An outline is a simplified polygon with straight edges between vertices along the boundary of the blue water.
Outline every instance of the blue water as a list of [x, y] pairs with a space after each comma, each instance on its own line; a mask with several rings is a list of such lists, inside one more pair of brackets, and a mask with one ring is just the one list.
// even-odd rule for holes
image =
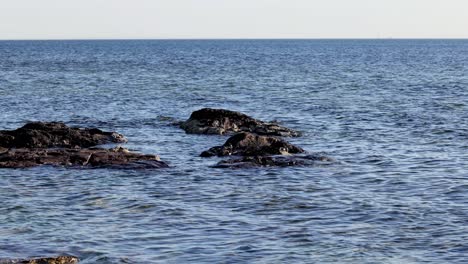
[[[81, 258], [83, 263], [468, 263], [468, 72], [468, 40], [262, 40], [188, 41], [0, 41], [0, 129], [14, 129], [31, 120], [63, 121], [68, 124], [119, 131], [129, 138], [128, 148], [141, 152], [159, 154], [172, 168], [151, 171], [81, 170], [45, 167], [12, 170], [0, 168], [0, 259], [45, 255], [72, 254]], [[242, 111], [259, 119], [280, 121], [283, 125], [302, 131], [305, 136], [289, 140], [309, 151], [325, 152], [339, 162], [327, 166], [231, 170], [209, 168], [220, 159], [203, 159], [198, 156], [201, 151], [224, 142], [227, 137], [191, 135], [169, 124], [174, 120], [185, 120], [193, 111], [203, 107], [216, 107]]]

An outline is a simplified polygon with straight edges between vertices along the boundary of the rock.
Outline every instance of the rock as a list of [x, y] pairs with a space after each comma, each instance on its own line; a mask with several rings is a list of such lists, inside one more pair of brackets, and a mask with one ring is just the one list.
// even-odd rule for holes
[[40, 148], [61, 147], [65, 148], [88, 147], [114, 142], [115, 143], [123, 143], [127, 141], [124, 136], [115, 132], [107, 132], [94, 128], [74, 128], [66, 126], [64, 123], [58, 122], [33, 122], [27, 124], [22, 127], [15, 130], [6, 130], [0, 131], [0, 147], [9, 148]]
[[250, 132], [262, 135], [266, 135], [290, 137], [295, 137], [300, 136], [300, 133], [274, 123], [269, 123], [258, 120], [239, 112], [229, 111], [231, 110], [203, 108], [203, 109], [193, 112], [188, 120], [180, 124], [180, 127], [190, 134], [220, 134], [218, 135], [241, 132]]
[[148, 155], [131, 152], [121, 147], [111, 149], [96, 148], [74, 149], [48, 149], [34, 148], [30, 149], [24, 148], [14, 149], [10, 149], [6, 152], [0, 153], [0, 168], [24, 168], [45, 165], [84, 168], [106, 168], [129, 169], [137, 169], [164, 168], [169, 166], [164, 162], [160, 161], [159, 157], [155, 155]]
[[107, 132], [94, 128], [71, 128], [62, 123], [56, 122], [36, 122], [29, 123], [19, 129], [7, 131], [0, 131], [0, 168], [22, 168], [45, 165], [85, 168], [110, 168], [133, 169], [158, 168], [168, 167], [168, 165], [160, 160], [158, 156], [152, 155], [147, 155], [131, 152], [126, 149], [119, 147], [113, 149], [91, 148], [90, 147], [111, 142], [121, 143], [127, 141], [124, 136], [115, 132]]
[[320, 153], [315, 154], [301, 155], [279, 156], [250, 156], [244, 157], [237, 159], [224, 160], [220, 162], [213, 167], [218, 168], [239, 168], [262, 167], [271, 167], [276, 166], [276, 167], [299, 166], [311, 166], [321, 164], [326, 164], [334, 161], [334, 160]]
[[8, 149], [6, 148], [0, 147], [0, 154], [1, 154], [8, 151]]
[[75, 264], [79, 262], [79, 260], [77, 257], [69, 256], [58, 256], [60, 257], [42, 258], [23, 259], [19, 260], [4, 260], [0, 259], [0, 264]]
[[261, 136], [251, 133], [247, 133], [240, 133], [233, 136], [228, 139], [223, 146], [217, 146], [201, 153], [201, 157], [222, 156], [236, 155], [243, 156], [254, 156], [277, 155], [286, 155], [300, 153], [304, 153], [304, 150], [289, 143], [279, 138], [271, 136]]

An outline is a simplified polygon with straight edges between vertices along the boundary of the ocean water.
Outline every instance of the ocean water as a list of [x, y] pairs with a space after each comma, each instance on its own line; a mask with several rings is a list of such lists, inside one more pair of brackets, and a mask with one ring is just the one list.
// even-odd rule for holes
[[[63, 121], [70, 125], [93, 127], [121, 132], [130, 140], [126, 147], [140, 152], [157, 154], [172, 167], [159, 170], [129, 171], [101, 169], [85, 170], [45, 167], [25, 169], [0, 169], [0, 258], [71, 254], [81, 258], [81, 263], [468, 263], [468, 40], [207, 40], [153, 41], [137, 40], [132, 41], [0, 41], [0, 129], [14, 129], [29, 121]], [[324, 152], [337, 160], [335, 164], [311, 167], [240, 169], [211, 169], [219, 159], [198, 157], [204, 149], [223, 143], [228, 138], [221, 136], [189, 135], [170, 124], [175, 120], [185, 120], [193, 111], [203, 107], [224, 108], [241, 111], [259, 119], [280, 121], [283, 125], [302, 131], [305, 136], [288, 140], [312, 152]]]

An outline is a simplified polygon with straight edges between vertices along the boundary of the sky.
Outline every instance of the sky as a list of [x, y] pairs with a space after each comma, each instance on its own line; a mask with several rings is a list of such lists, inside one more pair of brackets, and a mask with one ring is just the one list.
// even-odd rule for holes
[[468, 38], [468, 0], [0, 0], [0, 39], [152, 39], [255, 38]]

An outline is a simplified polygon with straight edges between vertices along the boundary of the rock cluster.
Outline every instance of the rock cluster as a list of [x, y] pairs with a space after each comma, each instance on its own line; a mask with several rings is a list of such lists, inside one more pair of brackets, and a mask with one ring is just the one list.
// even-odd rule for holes
[[62, 123], [56, 122], [36, 122], [29, 123], [19, 129], [7, 131], [0, 131], [0, 168], [21, 168], [45, 165], [85, 168], [108, 168], [131, 169], [158, 168], [168, 167], [168, 165], [160, 160], [158, 156], [135, 153], [121, 147], [111, 149], [97, 148], [92, 146], [113, 142], [114, 143], [123, 143], [127, 141], [124, 136], [115, 132], [107, 132], [94, 128], [71, 128]]
[[[73, 128], [59, 122], [31, 122], [15, 130], [0, 130], [0, 168], [21, 168], [45, 165], [85, 168], [116, 168], [123, 169], [158, 168], [169, 167], [158, 156], [135, 153], [120, 147], [110, 149], [98, 148], [94, 146], [110, 143], [124, 143], [128, 140], [121, 134], [114, 132], [108, 132], [95, 128]], [[179, 124], [187, 133], [206, 134], [234, 134], [221, 146], [215, 146], [201, 153], [201, 157], [221, 156], [236, 156], [241, 157], [219, 162], [218, 167], [271, 166], [307, 165], [332, 160], [322, 155], [308, 154], [302, 149], [280, 138], [281, 137], [298, 137], [300, 133], [291, 129], [275, 124], [255, 119], [243, 113], [222, 109], [203, 108], [192, 113], [188, 120]]]
[[329, 162], [333, 159], [317, 153], [308, 154], [301, 148], [294, 145], [280, 138], [281, 137], [298, 137], [300, 133], [291, 129], [277, 125], [278, 124], [264, 122], [250, 117], [242, 113], [221, 109], [215, 109], [205, 108], [197, 111], [193, 112], [188, 120], [180, 124], [180, 127], [188, 133], [205, 134], [228, 134], [237, 133], [232, 136], [221, 146], [215, 146], [201, 153], [200, 157], [225, 156], [237, 156], [239, 157], [221, 161], [213, 167], [224, 168], [237, 168], [273, 166], [297, 166], [314, 165], [321, 162]]
[[69, 256], [59, 256], [57, 257], [38, 258], [24, 259], [6, 260], [0, 259], [0, 264], [75, 264], [79, 262], [79, 260], [77, 257]]
[[301, 136], [299, 132], [281, 126], [275, 123], [270, 123], [258, 120], [239, 112], [222, 109], [203, 108], [192, 113], [189, 119], [181, 123], [180, 127], [190, 134], [217, 134], [221, 135], [226, 134], [230, 134], [240, 132], [249, 132], [261, 135], [265, 135], [289, 137], [296, 137]]

